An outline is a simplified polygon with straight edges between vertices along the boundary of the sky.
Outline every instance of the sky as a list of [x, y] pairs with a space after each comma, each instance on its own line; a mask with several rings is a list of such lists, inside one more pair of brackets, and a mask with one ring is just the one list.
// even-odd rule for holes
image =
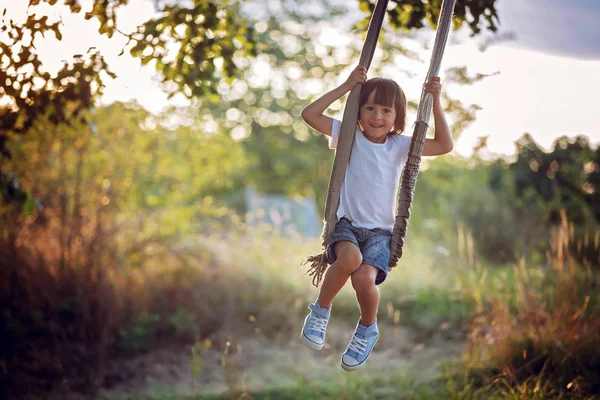
[[[542, 147], [549, 149], [556, 138], [563, 135], [571, 136], [586, 135], [594, 145], [600, 144], [599, 114], [596, 101], [600, 87], [600, 0], [497, 0], [500, 27], [499, 34], [470, 38], [466, 31], [452, 32], [444, 56], [442, 71], [449, 67], [466, 65], [471, 73], [496, 74], [474, 85], [466, 87], [449, 84], [444, 87], [448, 94], [466, 104], [477, 104], [483, 109], [476, 113], [477, 120], [464, 132], [455, 145], [455, 153], [468, 156], [480, 137], [487, 137], [489, 151], [499, 155], [510, 155], [514, 153], [514, 142], [528, 131]], [[62, 11], [64, 37], [61, 42], [48, 38], [38, 48], [48, 70], [52, 71], [59, 68], [62, 60], [71, 58], [73, 54], [84, 53], [91, 47], [99, 49], [118, 78], [114, 80], [107, 79], [103, 103], [134, 99], [151, 111], [158, 112], [170, 103], [186, 105], [184, 96], [176, 96], [169, 101], [161, 89], [152, 67], [142, 67], [137, 59], [133, 59], [128, 55], [118, 56], [127, 39], [117, 33], [111, 40], [97, 35], [95, 25], [83, 19], [82, 14], [74, 16]], [[119, 11], [118, 21], [121, 31], [129, 32], [153, 15], [154, 9], [152, 0], [130, 0], [130, 4]], [[26, 11], [28, 0], [0, 0], [0, 10], [7, 8], [7, 16], [17, 18]], [[410, 98], [419, 98], [421, 80], [401, 83]], [[424, 76], [428, 67], [420, 64], [415, 71], [416, 76]], [[433, 43], [434, 32], [422, 32], [426, 39]], [[84, 10], [91, 0], [83, 0]], [[56, 15], [57, 8], [47, 8]], [[422, 57], [427, 60], [429, 55], [423, 52]]]
[[513, 38], [485, 46], [487, 38], [448, 46], [444, 58], [454, 61], [464, 60], [474, 72], [491, 73], [498, 70], [499, 74], [468, 88], [448, 91], [463, 101], [479, 104], [484, 109], [477, 113], [477, 120], [464, 134], [457, 144], [457, 150], [466, 155], [480, 136], [489, 136], [488, 145], [491, 151], [502, 154], [514, 154], [514, 142], [526, 132], [531, 133], [535, 140], [546, 149], [550, 149], [554, 140], [561, 135], [569, 136], [586, 135], [594, 145], [600, 143], [600, 115], [597, 110], [596, 99], [600, 89], [600, 0], [498, 0], [498, 11], [501, 25], [497, 37]]

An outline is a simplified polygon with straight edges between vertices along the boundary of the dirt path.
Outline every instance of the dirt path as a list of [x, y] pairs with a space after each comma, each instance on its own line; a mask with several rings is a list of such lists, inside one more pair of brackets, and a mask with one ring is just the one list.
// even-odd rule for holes
[[[192, 357], [191, 346], [180, 346], [161, 349], [129, 360], [113, 367], [113, 373], [119, 374], [120, 383], [99, 393], [98, 399], [140, 399], [152, 392], [152, 398], [183, 398], [200, 393], [228, 392], [233, 389], [254, 392], [300, 383], [323, 383], [347, 374], [340, 367], [340, 358], [349, 340], [354, 327], [344, 322], [332, 320], [329, 327], [326, 347], [320, 352], [313, 351], [303, 346], [297, 338], [271, 340], [260, 334], [249, 335], [231, 343], [225, 355], [224, 344], [213, 344], [202, 357]], [[359, 373], [365, 377], [394, 373], [405, 374], [415, 379], [417, 383], [426, 382], [439, 377], [438, 363], [458, 355], [464, 347], [464, 339], [458, 331], [434, 329], [415, 329], [397, 325], [380, 326], [382, 335], [368, 363]]]

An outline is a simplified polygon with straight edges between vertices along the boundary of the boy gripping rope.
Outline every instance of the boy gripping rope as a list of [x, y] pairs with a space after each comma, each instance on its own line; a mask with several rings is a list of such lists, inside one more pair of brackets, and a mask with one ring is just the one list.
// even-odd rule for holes
[[[332, 103], [354, 88], [358, 83], [362, 84], [357, 128], [351, 155], [342, 186], [337, 214], [338, 222], [325, 250], [330, 264], [326, 272], [316, 301], [307, 307], [311, 310], [305, 320], [301, 335], [302, 343], [314, 350], [321, 350], [325, 341], [326, 330], [333, 300], [350, 277], [355, 292], [361, 315], [354, 333], [341, 361], [342, 368], [348, 371], [356, 370], [366, 362], [379, 336], [377, 324], [377, 313], [379, 302], [379, 285], [386, 279], [391, 251], [390, 243], [395, 217], [395, 206], [401, 173], [408, 156], [411, 138], [404, 135], [407, 102], [404, 93], [397, 83], [392, 80], [378, 77], [367, 80], [367, 70], [358, 65], [344, 83], [303, 108], [302, 117], [309, 126], [330, 137], [329, 148], [336, 149], [342, 121], [333, 119], [323, 114]], [[432, 77], [423, 88], [433, 96], [433, 112], [435, 128], [434, 138], [425, 140], [422, 156], [438, 156], [452, 151], [453, 143], [440, 101], [441, 85], [439, 77]]]

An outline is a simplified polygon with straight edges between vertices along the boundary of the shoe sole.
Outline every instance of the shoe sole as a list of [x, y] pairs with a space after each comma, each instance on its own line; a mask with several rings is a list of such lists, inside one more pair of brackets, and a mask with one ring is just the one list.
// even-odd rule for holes
[[[304, 335], [304, 330], [303, 328], [301, 335], [301, 342], [306, 346], [314, 350], [319, 351], [323, 348], [324, 344], [319, 344], [309, 339], [309, 338]], [[304, 326], [306, 325], [306, 320], [308, 319], [308, 315], [305, 319]]]
[[302, 333], [301, 336], [301, 342], [306, 346], [314, 350], [319, 351], [323, 348], [324, 344], [320, 344], [320, 345], [312, 341], [308, 338]]
[[367, 356], [364, 361], [356, 365], [351, 366], [344, 363], [342, 358], [341, 365], [342, 369], [349, 372], [354, 371], [359, 369], [365, 364], [369, 357], [379, 338], [379, 336], [375, 341], [372, 347], [371, 351]]

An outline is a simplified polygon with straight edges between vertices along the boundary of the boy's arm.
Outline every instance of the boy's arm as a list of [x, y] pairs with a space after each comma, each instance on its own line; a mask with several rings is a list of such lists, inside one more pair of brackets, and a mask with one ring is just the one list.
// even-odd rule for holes
[[324, 111], [334, 102], [350, 91], [359, 83], [364, 83], [366, 80], [366, 68], [358, 66], [350, 75], [346, 81], [341, 85], [323, 95], [313, 102], [308, 105], [302, 110], [301, 115], [304, 121], [310, 126], [316, 130], [328, 136], [332, 136], [332, 118], [324, 115]]
[[425, 85], [425, 90], [433, 94], [434, 135], [434, 139], [425, 139], [422, 156], [433, 156], [442, 155], [450, 152], [453, 148], [453, 140], [440, 101], [441, 87], [439, 77], [432, 77], [430, 81]]

